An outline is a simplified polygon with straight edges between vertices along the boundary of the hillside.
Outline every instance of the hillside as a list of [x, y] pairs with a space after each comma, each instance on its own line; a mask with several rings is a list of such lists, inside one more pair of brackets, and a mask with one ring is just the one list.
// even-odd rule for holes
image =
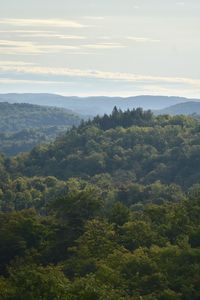
[[200, 261], [199, 221], [200, 207], [200, 122], [189, 117], [181, 116], [154, 116], [151, 112], [140, 109], [123, 112], [114, 107], [112, 114], [84, 122], [77, 128], [73, 128], [49, 145], [41, 145], [33, 149], [30, 153], [11, 158], [0, 156], [0, 300], [50, 299], [74, 300], [87, 299], [129, 300], [149, 299], [168, 300], [177, 299], [198, 300], [200, 293], [199, 287]]
[[31, 150], [33, 147], [41, 143], [48, 142], [53, 140], [64, 131], [68, 130], [71, 126], [80, 124], [81, 118], [76, 114], [71, 111], [65, 109], [41, 106], [29, 104], [13, 104], [2, 102], [0, 105], [0, 152], [9, 155], [16, 155], [17, 153]]
[[63, 134], [68, 130], [72, 127], [71, 126], [65, 125], [61, 126], [52, 126], [26, 129], [15, 132], [0, 132], [0, 152], [1, 154], [5, 154], [7, 156], [14, 156], [18, 154], [23, 152], [27, 152], [31, 150], [36, 146], [40, 144], [49, 143], [53, 141], [59, 136]]
[[[115, 105], [123, 110], [136, 108], [140, 107], [144, 109], [159, 110], [178, 103], [188, 102], [190, 99], [179, 97], [153, 96], [141, 96], [122, 98], [124, 97], [71, 97], [63, 96], [52, 94], [0, 94], [0, 102], [21, 103], [27, 103], [41, 105], [61, 107], [75, 111], [77, 113], [89, 116], [103, 115], [105, 113], [110, 114]], [[199, 101], [198, 99], [194, 101]]]
[[161, 116], [155, 117], [150, 111], [144, 112], [140, 109], [129, 111], [123, 113], [115, 108], [111, 116], [106, 115], [102, 118], [96, 117], [93, 121], [89, 121], [79, 127], [69, 131], [49, 146], [40, 146], [32, 150], [30, 154], [20, 162], [19, 169], [22, 174], [30, 176], [39, 175], [44, 176], [49, 175], [64, 179], [74, 176], [78, 176], [84, 178], [98, 174], [108, 173], [114, 177], [119, 178], [127, 178], [135, 182], [148, 184], [159, 180], [164, 183], [176, 183], [186, 187], [198, 182], [200, 174], [199, 153], [200, 146], [199, 139], [200, 134], [199, 129], [199, 122], [190, 118], [178, 116], [173, 117], [167, 116]]
[[25, 129], [34, 128], [53, 126], [67, 125], [70, 126], [79, 124], [80, 120], [79, 116], [71, 111], [58, 108], [48, 107], [44, 107], [42, 106], [23, 103], [19, 104], [19, 103], [12, 104], [3, 102], [4, 103], [0, 103], [0, 132], [14, 132]]
[[189, 101], [191, 102], [179, 103], [172, 106], [170, 106], [160, 110], [154, 111], [157, 115], [162, 114], [179, 115], [191, 115], [195, 114], [199, 115], [200, 113], [200, 104], [199, 102]]

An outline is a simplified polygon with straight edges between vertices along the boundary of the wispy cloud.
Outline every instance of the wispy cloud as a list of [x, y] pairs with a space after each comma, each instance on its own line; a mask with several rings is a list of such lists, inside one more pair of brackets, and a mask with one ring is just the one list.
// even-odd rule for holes
[[[54, 84], [67, 84], [67, 82], [66, 81], [62, 81], [46, 80], [37, 80], [21, 79], [6, 78], [8, 77], [4, 78], [0, 78], [0, 83], [5, 84], [40, 84], [44, 85], [45, 83], [45, 85]], [[70, 82], [70, 84], [74, 84], [72, 83]]]
[[4, 30], [0, 30], [0, 33], [7, 33], [11, 34], [12, 33], [25, 33], [29, 34], [28, 33], [32, 34], [37, 33], [55, 33], [55, 31], [49, 30], [38, 30], [28, 29], [30, 30], [20, 29], [17, 30], [13, 29], [8, 29]]
[[3, 24], [12, 26], [27, 27], [27, 26], [34, 27], [54, 27], [79, 28], [83, 28], [88, 26], [83, 24], [82, 24], [79, 22], [73, 20], [55, 19], [22, 19], [10, 18], [6, 18], [4, 19], [0, 19], [0, 24]]
[[75, 46], [69, 45], [41, 45], [38, 47], [39, 51], [42, 51], [44, 53], [55, 53], [60, 52], [66, 50], [77, 50], [80, 48]]
[[0, 65], [5, 66], [29, 66], [34, 65], [36, 64], [32, 62], [16, 61], [12, 61], [14, 60], [8, 61], [3, 60], [5, 61], [0, 61]]
[[107, 49], [122, 48], [126, 48], [126, 46], [119, 43], [95, 43], [93, 44], [83, 45], [83, 47], [91, 49]]
[[48, 44], [42, 44], [24, 41], [10, 40], [0, 40], [0, 54], [9, 54], [16, 55], [20, 54], [29, 55], [38, 54], [51, 53], [55, 53], [67, 50], [74, 50], [79, 49], [79, 47], [70, 45]]
[[129, 36], [127, 37], [126, 38], [126, 39], [137, 43], [157, 43], [161, 41], [159, 39], [155, 39], [146, 37], [141, 37]]
[[41, 49], [40, 51], [37, 46], [30, 42], [21, 41], [9, 40], [0, 40], [0, 54], [13, 54], [11, 55], [18, 54], [30, 54], [41, 53]]
[[[34, 41], [14, 40], [10, 40], [0, 39], [0, 54], [11, 55], [17, 55], [21, 54], [28, 55], [34, 55], [50, 53], [57, 53], [65, 51], [74, 50], [78, 51], [78, 53], [85, 52], [86, 49], [91, 50], [101, 50], [105, 49], [106, 50], [118, 48], [125, 48], [126, 46], [119, 43], [114, 43], [110, 42], [104, 43], [98, 43], [88, 44], [78, 43], [77, 45], [53, 43], [45, 44], [41, 44], [38, 40]], [[84, 40], [83, 36], [75, 36], [71, 35], [67, 36], [63, 35], [55, 34], [55, 37], [59, 38], [64, 41], [65, 40]], [[37, 37], [48, 37], [48, 34], [36, 34]], [[50, 34], [51, 38], [53, 36]]]
[[108, 72], [97, 70], [87, 70], [64, 68], [55, 68], [35, 66], [21, 66], [13, 65], [11, 66], [7, 64], [6, 65], [2, 64], [0, 67], [0, 72], [7, 72], [13, 74], [18, 74], [41, 75], [54, 76], [54, 80], [58, 75], [59, 78], [62, 77], [86, 78], [101, 79], [114, 81], [119, 82], [141, 83], [143, 84], [147, 83], [156, 84], [169, 84], [173, 85], [173, 84], [177, 85], [181, 84], [195, 86], [199, 88], [200, 86], [200, 79], [187, 78], [181, 77], [152, 76], [138, 74], [126, 73], [112, 72]]
[[43, 38], [52, 38], [50, 39], [54, 38], [64, 40], [83, 40], [87, 38], [85, 36], [75, 35], [68, 35], [52, 33], [44, 32], [39, 32], [37, 33], [31, 32], [27, 33], [23, 33], [19, 35], [22, 37], [26, 37]]
[[82, 35], [72, 35], [60, 34], [59, 32], [50, 30], [14, 30], [11, 29], [7, 30], [0, 30], [0, 33], [7, 34], [11, 35], [12, 34], [18, 37], [23, 37], [28, 38], [26, 37], [33, 38], [54, 38], [61, 39], [82, 40], [86, 39], [86, 37]]

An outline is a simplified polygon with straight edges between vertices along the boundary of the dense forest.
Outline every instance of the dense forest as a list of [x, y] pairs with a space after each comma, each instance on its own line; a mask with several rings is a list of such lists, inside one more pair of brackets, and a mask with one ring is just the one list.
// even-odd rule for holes
[[200, 296], [200, 181], [200, 121], [186, 116], [154, 116], [151, 112], [138, 109], [122, 111], [114, 107], [112, 114], [82, 122], [78, 128], [74, 127], [48, 145], [37, 146], [29, 153], [11, 158], [0, 156], [0, 298], [4, 300], [97, 300], [142, 300], [198, 300]]
[[42, 143], [47, 142], [53, 141], [57, 136], [61, 134], [65, 131], [73, 126], [76, 126], [80, 124], [81, 120], [81, 117], [69, 110], [58, 108], [49, 107], [45, 107], [37, 105], [25, 104], [11, 104], [4, 102], [0, 103], [0, 153], [3, 153], [9, 156], [15, 155], [21, 152], [26, 152], [31, 150], [35, 146]]
[[56, 140], [56, 142], [49, 145], [39, 146], [35, 148], [26, 156], [17, 159], [17, 165], [16, 172], [28, 176], [40, 175], [43, 176], [55, 176], [61, 179], [66, 179], [76, 176], [83, 178], [83, 179], [94, 175], [107, 173], [116, 178], [125, 177], [132, 182], [136, 182], [146, 184], [152, 183], [158, 180], [164, 183], [176, 183], [184, 187], [188, 187], [197, 182], [200, 176], [200, 125], [198, 120], [183, 116], [179, 116], [171, 117], [167, 115], [155, 117], [149, 110], [144, 112], [140, 109], [123, 112], [115, 108], [111, 116], [96, 117], [93, 121], [84, 122], [79, 128], [74, 128]]

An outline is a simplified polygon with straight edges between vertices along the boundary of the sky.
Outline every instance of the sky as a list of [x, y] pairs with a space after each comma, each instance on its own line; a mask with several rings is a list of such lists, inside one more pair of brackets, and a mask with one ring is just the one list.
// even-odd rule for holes
[[185, 0], [181, 1], [171, 0], [63, 0], [0, 0], [0, 93], [15, 92], [42, 92], [81, 96], [96, 95], [118, 96], [145, 95], [155, 95], [182, 96], [200, 99], [200, 0]]

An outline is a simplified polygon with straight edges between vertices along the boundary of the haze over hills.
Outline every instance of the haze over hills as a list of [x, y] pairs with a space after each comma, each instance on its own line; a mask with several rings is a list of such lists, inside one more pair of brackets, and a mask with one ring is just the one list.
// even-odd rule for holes
[[[122, 109], [123, 111], [127, 108], [132, 109], [135, 107], [140, 107], [144, 109], [151, 109], [157, 115], [161, 114], [179, 115], [177, 114], [190, 115], [195, 114], [196, 116], [200, 115], [200, 104], [199, 100], [193, 101], [185, 98], [154, 96], [141, 96], [125, 98], [117, 97], [90, 97], [86, 98], [72, 97], [67, 97], [51, 94], [5, 94], [0, 96], [0, 152], [10, 156], [23, 152], [29, 151], [35, 146], [41, 143], [45, 143], [50, 142], [73, 126], [79, 125], [82, 119], [92, 118], [96, 115], [110, 114], [115, 106]], [[164, 105], [165, 107], [161, 109], [153, 109]], [[170, 103], [177, 103], [167, 107]], [[2, 102], [4, 100], [9, 102]], [[181, 101], [181, 103], [176, 102]]]
[[94, 116], [98, 114], [103, 116], [104, 112], [108, 114], [112, 112], [114, 105], [123, 110], [130, 109], [140, 107], [144, 109], [160, 110], [170, 106], [191, 101], [200, 101], [200, 99], [190, 99], [179, 97], [155, 96], [137, 96], [124, 98], [122, 97], [106, 97], [101, 96], [95, 97], [86, 97], [64, 96], [53, 94], [32, 93], [16, 94], [8, 93], [10, 94], [0, 94], [0, 102], [19, 103], [25, 103], [41, 105], [48, 106], [53, 106], [66, 108], [74, 111], [77, 113], [85, 115]]
[[170, 106], [160, 110], [159, 110], [153, 112], [158, 115], [159, 114], [163, 114], [178, 115], [180, 114], [185, 115], [200, 114], [200, 102], [190, 101], [191, 102], [179, 103], [172, 106]]
[[0, 152], [9, 155], [15, 155], [21, 152], [29, 151], [38, 144], [51, 141], [53, 140], [62, 133], [66, 131], [73, 126], [79, 125], [81, 121], [81, 117], [69, 110], [62, 108], [51, 107], [20, 103], [13, 104], [5, 102], [0, 102]]
[[14, 1], [0, 1], [0, 12], [0, 300], [200, 300], [200, 78], [199, 57], [200, 0], [161, 1], [157, 0], [62, 0], [58, 1], [40, 0], [30, 0]]
[[47, 126], [78, 125], [81, 119], [78, 115], [73, 112], [69, 110], [53, 107], [47, 107], [36, 105], [24, 103], [17, 103], [13, 104], [2, 102], [0, 105], [0, 131], [6, 131], [15, 132], [24, 129], [33, 128], [37, 128]]
[[200, 173], [199, 162], [199, 122], [190, 117], [182, 116], [154, 116], [151, 111], [144, 111], [140, 108], [122, 112], [115, 108], [110, 116], [106, 115], [94, 118], [69, 131], [48, 146], [39, 146], [33, 149], [24, 160], [22, 159], [19, 165], [17, 172], [21, 171], [23, 176], [54, 176], [63, 180], [69, 179], [71, 177], [80, 177], [95, 176], [95, 174], [101, 174], [108, 173], [113, 177], [117, 176], [120, 182], [124, 176], [134, 181], [147, 184], [152, 183], [158, 180], [166, 184], [175, 183], [184, 186], [190, 186], [198, 182]]

